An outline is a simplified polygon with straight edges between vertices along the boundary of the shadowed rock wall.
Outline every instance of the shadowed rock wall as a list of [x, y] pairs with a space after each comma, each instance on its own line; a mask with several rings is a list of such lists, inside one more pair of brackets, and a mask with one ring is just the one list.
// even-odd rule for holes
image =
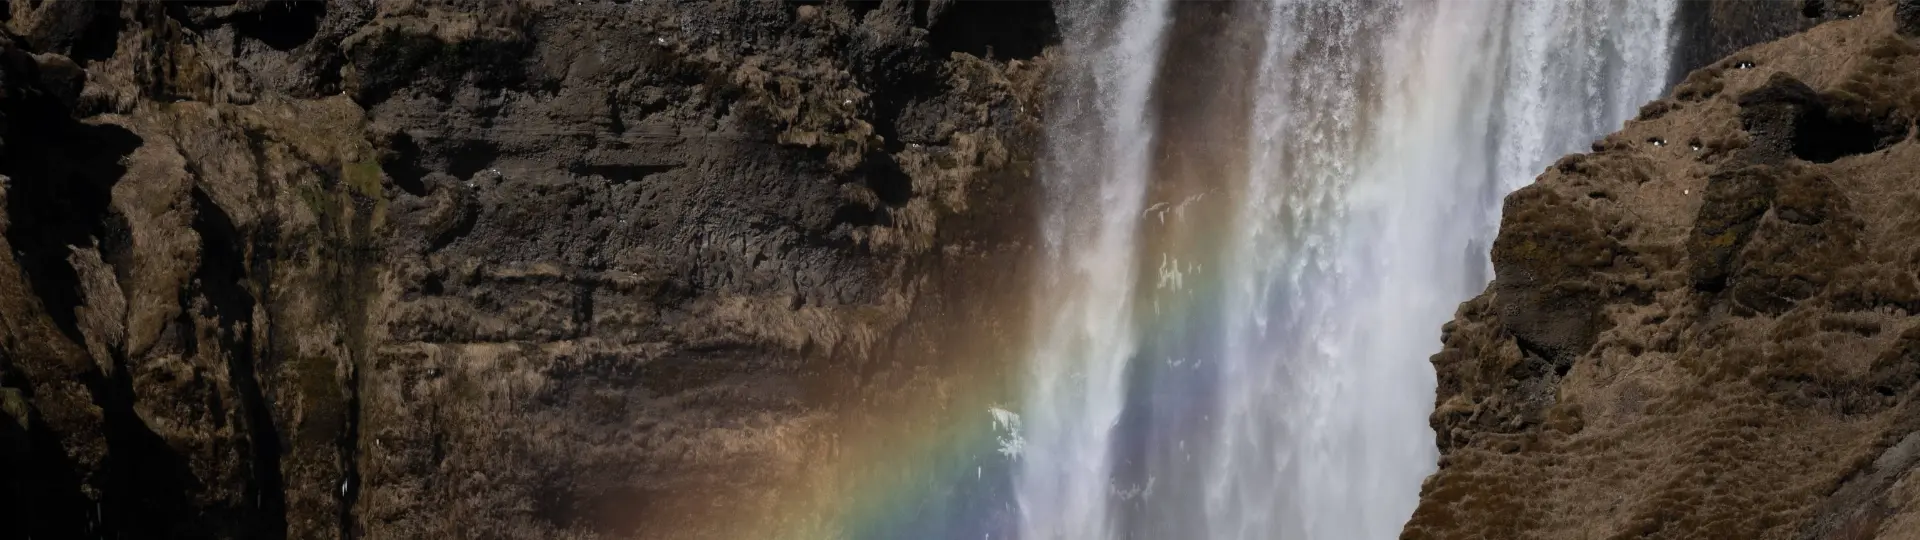
[[996, 323], [990, 302], [1019, 286], [1053, 14], [1046, 3], [1019, 3], [1015, 16], [971, 2], [339, 1], [15, 2], [6, 5], [0, 73], [5, 252], [0, 272], [0, 490], [10, 537], [414, 538], [699, 537], [774, 505], [773, 486], [799, 475], [871, 410], [936, 395], [924, 373], [1013, 337], [979, 330]]

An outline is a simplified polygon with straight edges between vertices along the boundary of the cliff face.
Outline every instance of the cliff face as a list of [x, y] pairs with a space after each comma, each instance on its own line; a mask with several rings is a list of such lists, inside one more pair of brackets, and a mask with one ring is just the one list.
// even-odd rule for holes
[[243, 538], [700, 537], [773, 505], [781, 485], [871, 410], [934, 394], [924, 372], [960, 351], [933, 345], [992, 324], [983, 304], [1019, 279], [1052, 15], [1046, 3], [1020, 3], [1022, 25], [1001, 25], [997, 9], [949, 2], [799, 3], [708, 1], [13, 2], [7, 5], [0, 57], [4, 252], [0, 272], [0, 494], [8, 529], [37, 538], [152, 536]]
[[1441, 383], [1432, 420], [1444, 456], [1402, 538], [1920, 538], [1920, 357], [1920, 182], [1920, 147], [1911, 136], [1920, 101], [1920, 3], [1870, 2], [1797, 35], [1742, 50], [1697, 71], [1588, 153], [1565, 157], [1506, 201], [1500, 235], [1492, 251], [1497, 278], [1484, 294], [1464, 304], [1443, 333], [1444, 350], [1432, 358]]
[[[0, 507], [6, 531], [36, 538], [123, 537], [316, 538], [764, 537], [729, 528], [804, 494], [816, 462], [905, 402], [936, 412], [950, 389], [1021, 337], [999, 297], [1019, 291], [1054, 19], [1047, 3], [397, 0], [390, 2], [11, 2], [0, 17], [0, 192], [0, 298]], [[1701, 68], [1591, 153], [1565, 158], [1509, 201], [1494, 259], [1499, 279], [1445, 330], [1435, 425], [1444, 456], [1406, 538], [1908, 538], [1920, 530], [1920, 405], [1920, 224], [1913, 120], [1920, 115], [1920, 3], [1690, 1], [1678, 67]]]
[[1669, 71], [1673, 74], [1672, 83], [1678, 84], [1689, 72], [1706, 67], [1743, 48], [1799, 32], [1823, 22], [1859, 16], [1862, 4], [1857, 0], [1746, 1], [1742, 0], [1681, 0], [1677, 6], [1674, 32], [1677, 37]]

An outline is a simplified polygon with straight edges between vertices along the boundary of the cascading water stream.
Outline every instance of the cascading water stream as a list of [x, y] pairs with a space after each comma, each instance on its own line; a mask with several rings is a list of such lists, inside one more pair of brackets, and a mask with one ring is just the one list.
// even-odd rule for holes
[[1135, 279], [1132, 262], [1136, 223], [1148, 180], [1147, 153], [1153, 130], [1146, 106], [1167, 13], [1164, 1], [1142, 0], [1125, 3], [1083, 2], [1066, 6], [1062, 27], [1071, 48], [1084, 52], [1070, 58], [1059, 80], [1061, 94], [1074, 97], [1054, 111], [1047, 151], [1055, 157], [1041, 173], [1050, 181], [1048, 194], [1053, 206], [1046, 223], [1046, 284], [1037, 309], [1043, 326], [1028, 384], [1030, 396], [1042, 396], [1046, 406], [1027, 408], [1024, 455], [1014, 489], [1022, 495], [1022, 533], [1029, 538], [1105, 538], [1111, 536], [1107, 497], [1110, 428], [1124, 405], [1123, 378], [1134, 340], [1129, 308]]
[[[1025, 419], [1014, 485], [1024, 538], [1031, 540], [1133, 538], [1368, 539], [1397, 537], [1437, 456], [1427, 418], [1433, 406], [1434, 378], [1426, 357], [1438, 350], [1437, 331], [1459, 302], [1478, 292], [1491, 277], [1487, 258], [1503, 194], [1526, 184], [1552, 160], [1615, 128], [1665, 88], [1674, 2], [1320, 1], [1200, 8], [1158, 0], [1069, 2], [1061, 10], [1067, 62], [1058, 68], [1056, 108], [1050, 110], [1045, 273], [1021, 413]], [[1252, 46], [1176, 47], [1183, 39], [1233, 44], [1231, 37], [1182, 35], [1183, 21], [1203, 11], [1258, 36]], [[1170, 86], [1243, 84], [1206, 108], [1180, 103]], [[1168, 78], [1198, 54], [1218, 55], [1201, 71]], [[1253, 76], [1221, 75], [1238, 62]]]

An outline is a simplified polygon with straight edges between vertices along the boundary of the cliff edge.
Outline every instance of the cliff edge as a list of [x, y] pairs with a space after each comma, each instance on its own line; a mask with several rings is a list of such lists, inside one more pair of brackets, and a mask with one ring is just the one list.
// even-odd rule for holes
[[1920, 3], [1904, 1], [1861, 4], [1804, 32], [1742, 50], [1688, 75], [1673, 91], [1585, 153], [1561, 158], [1530, 185], [1508, 196], [1492, 256], [1497, 276], [1485, 293], [1463, 304], [1443, 333], [1444, 350], [1431, 358], [1440, 382], [1433, 423], [1443, 458], [1402, 538], [1754, 538], [1809, 539], [1920, 538], [1920, 320], [1920, 144], [1912, 136], [1920, 108]]

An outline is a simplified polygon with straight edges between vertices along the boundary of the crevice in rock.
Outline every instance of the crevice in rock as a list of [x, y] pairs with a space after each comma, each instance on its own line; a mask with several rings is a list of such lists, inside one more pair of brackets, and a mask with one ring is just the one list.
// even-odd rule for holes
[[414, 196], [425, 196], [427, 192], [423, 179], [430, 171], [421, 166], [422, 150], [412, 137], [404, 132], [397, 132], [390, 137], [379, 159], [382, 170], [404, 191]]
[[491, 141], [480, 139], [428, 140], [425, 146], [406, 132], [397, 132], [388, 137], [385, 147], [378, 160], [382, 169], [400, 189], [414, 196], [425, 196], [428, 192], [425, 182], [426, 177], [437, 170], [462, 180], [469, 180], [478, 172], [489, 167], [498, 159], [500, 152], [496, 144]]
[[456, 199], [455, 204], [460, 206], [454, 210], [458, 213], [451, 225], [435, 233], [430, 240], [426, 252], [431, 253], [439, 251], [450, 245], [455, 241], [470, 234], [476, 226], [478, 214], [471, 206], [472, 202], [466, 191], [459, 191], [454, 195]]
[[661, 164], [633, 165], [603, 164], [593, 164], [575, 163], [567, 169], [570, 173], [580, 176], [597, 176], [603, 178], [611, 183], [618, 184], [647, 179], [656, 175], [663, 174], [681, 168], [681, 165]]
[[93, 6], [92, 19], [70, 49], [72, 59], [84, 66], [89, 63], [110, 58], [117, 53], [120, 35], [126, 26], [121, 16], [121, 0], [100, 0]]
[[283, 51], [291, 50], [305, 44], [316, 36], [327, 11], [327, 2], [311, 0], [281, 0], [271, 2], [257, 11], [234, 17], [231, 22], [234, 28], [240, 35], [260, 41], [273, 49]]
[[[37, 409], [29, 407], [24, 431], [15, 431], [11, 440], [7, 431], [20, 429], [13, 419], [0, 414], [0, 445], [12, 441], [18, 446], [0, 450], [0, 485], [0, 505], [18, 511], [24, 521], [8, 526], [28, 538], [93, 538], [101, 533], [97, 529], [100, 518], [95, 505], [82, 491], [83, 475], [62, 446], [59, 435], [48, 426]], [[22, 398], [31, 402], [34, 394], [23, 373], [5, 363], [4, 353], [0, 353], [0, 380], [16, 386]]]
[[1854, 0], [1803, 0], [1800, 5], [1801, 11], [1801, 16], [1816, 22], [1826, 20], [1857, 17], [1862, 11], [1862, 6]]
[[901, 68], [868, 82], [867, 86], [874, 88], [870, 99], [872, 124], [876, 134], [882, 138], [884, 152], [895, 153], [904, 149], [906, 143], [901, 134], [900, 120], [903, 113], [908, 107], [916, 102], [937, 97], [946, 85], [937, 79], [937, 66], [940, 60], [935, 59], [930, 62], [916, 62], [912, 64], [929, 64], [927, 68], [916, 70]]
[[[939, 11], [932, 8], [935, 0], [912, 0], [910, 3], [910, 16], [913, 25], [920, 28], [928, 28], [931, 23], [931, 17], [937, 17]], [[942, 1], [943, 7], [947, 0], [937, 0]]]
[[1750, 159], [1763, 162], [1784, 158], [1786, 154], [1814, 163], [1828, 163], [1848, 156], [1872, 153], [1892, 145], [1907, 136], [1909, 122], [1895, 113], [1871, 114], [1864, 105], [1841, 98], [1819, 93], [1791, 76], [1777, 72], [1761, 87], [1740, 96], [1738, 100], [1743, 128], [1753, 136], [1755, 143], [1751, 147], [1760, 152]]
[[471, 179], [474, 174], [494, 163], [500, 154], [497, 145], [491, 141], [480, 139], [469, 139], [448, 142], [444, 150], [437, 152], [445, 162], [445, 169], [447, 173], [462, 180]]
[[354, 525], [354, 513], [360, 488], [359, 484], [360, 476], [358, 457], [359, 434], [362, 403], [359, 387], [360, 375], [357, 366], [350, 371], [347, 383], [347, 398], [346, 426], [336, 444], [342, 451], [342, 465], [343, 469], [338, 521], [339, 538], [343, 540], [351, 540], [357, 537], [359, 530]]
[[1059, 30], [1052, 4], [1048, 2], [961, 1], [954, 0], [946, 3], [943, 9], [932, 15], [929, 38], [936, 58], [945, 59], [951, 52], [964, 52], [981, 58], [1020, 59], [1038, 56], [1048, 44], [1057, 42]]
[[1816, 163], [1828, 163], [1847, 156], [1871, 153], [1890, 146], [1905, 133], [1882, 129], [1876, 123], [1859, 118], [1833, 115], [1824, 110], [1802, 118], [1794, 127], [1793, 153], [1799, 158]]
[[239, 521], [230, 508], [195, 508], [191, 495], [203, 489], [183, 456], [150, 428], [133, 408], [136, 397], [124, 352], [114, 347], [108, 373], [93, 371], [83, 375], [80, 380], [89, 390], [94, 405], [100, 409], [103, 417], [107, 454], [104, 464], [105, 481], [89, 480], [100, 492], [99, 537], [123, 538], [130, 536], [169, 537], [175, 538], [217, 536], [214, 529]]
[[251, 478], [246, 489], [248, 502], [254, 505], [244, 527], [252, 538], [284, 538], [287, 526], [284, 484], [280, 471], [282, 451], [279, 431], [273, 420], [272, 407], [261, 388], [254, 336], [256, 299], [248, 289], [248, 258], [244, 248], [246, 240], [228, 215], [203, 191], [196, 186], [191, 193], [195, 211], [192, 228], [200, 236], [202, 247], [201, 263], [195, 277], [198, 287], [221, 330], [221, 346], [239, 401], [237, 405], [247, 429]]
[[832, 217], [833, 223], [847, 225], [853, 227], [860, 227], [885, 224], [889, 222], [883, 210], [868, 207], [862, 204], [854, 203], [846, 203], [838, 207]]
[[[608, 130], [617, 137], [623, 135], [627, 132], [628, 127], [623, 116], [623, 105], [617, 92], [611, 91], [607, 93], [605, 101], [608, 108]], [[643, 112], [642, 118], [646, 117]]]
[[887, 0], [846, 0], [845, 4], [849, 9], [853, 15], [856, 21], [862, 20], [869, 13], [883, 6]]
[[1896, 0], [1894, 14], [1896, 32], [1901, 35], [1910, 36], [1920, 35], [1920, 0]]
[[885, 205], [891, 207], [904, 206], [914, 196], [912, 179], [902, 168], [896, 159], [891, 154], [876, 154], [869, 156], [857, 171], [864, 180], [865, 184], [878, 198]]
[[337, 263], [332, 269], [333, 282], [326, 289], [340, 292], [335, 310], [341, 325], [348, 362], [346, 381], [346, 409], [345, 428], [337, 445], [341, 449], [342, 471], [339, 511], [340, 538], [350, 540], [359, 536], [354, 515], [360, 489], [359, 450], [362, 413], [362, 367], [368, 365], [371, 346], [368, 326], [370, 305], [378, 290], [376, 279], [381, 251], [374, 221], [376, 205], [372, 198], [350, 190], [354, 211], [349, 221], [345, 237], [333, 240]]
[[61, 331], [77, 344], [83, 342], [74, 311], [82, 302], [77, 273], [67, 261], [72, 246], [90, 246], [100, 238], [112, 239], [120, 237], [109, 229], [111, 189], [126, 171], [120, 161], [142, 143], [140, 138], [124, 128], [109, 125], [89, 126], [74, 121], [48, 97], [11, 107], [5, 141], [9, 143], [4, 156], [0, 158], [0, 174], [10, 178], [7, 213], [11, 225], [5, 233], [35, 295]]

